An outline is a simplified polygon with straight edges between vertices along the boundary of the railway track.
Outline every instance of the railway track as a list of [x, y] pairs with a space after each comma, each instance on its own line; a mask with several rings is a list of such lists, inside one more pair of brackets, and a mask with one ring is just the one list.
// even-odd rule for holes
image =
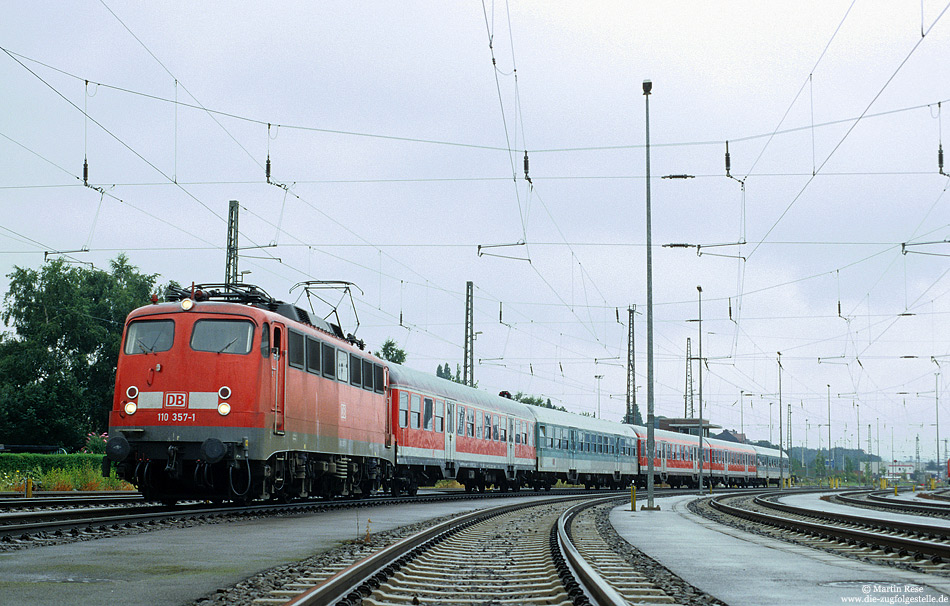
[[445, 521], [395, 543], [358, 562], [329, 571], [302, 571], [298, 579], [254, 601], [258, 604], [305, 606], [336, 604], [391, 605], [437, 603], [441, 605], [506, 604], [584, 605], [589, 604], [617, 606], [630, 603], [672, 604], [676, 602], [634, 570], [607, 546], [596, 530], [592, 517], [584, 514], [592, 506], [624, 498], [615, 496], [578, 500], [576, 496], [537, 503], [508, 505], [467, 514]]
[[776, 502], [781, 493], [753, 496], [732, 494], [709, 499], [708, 505], [722, 514], [743, 520], [757, 530], [784, 540], [789, 540], [876, 562], [902, 565], [932, 573], [950, 575], [950, 527], [935, 524], [907, 523], [862, 516], [811, 510]]
[[833, 496], [832, 501], [854, 506], [876, 508], [876, 509], [946, 518], [950, 518], [950, 503], [936, 501], [931, 504], [892, 499], [894, 492], [886, 490], [866, 491], [849, 491]]
[[[28, 511], [12, 510], [0, 512], [0, 550], [16, 549], [71, 541], [79, 537], [85, 539], [161, 528], [168, 524], [192, 524], [224, 519], [300, 513], [312, 513], [344, 508], [360, 508], [407, 503], [420, 503], [522, 496], [529, 497], [538, 494], [529, 492], [514, 493], [490, 492], [475, 494], [435, 492], [413, 496], [394, 497], [382, 496], [359, 500], [316, 500], [285, 503], [271, 502], [239, 506], [224, 506], [201, 502], [184, 503], [174, 507], [147, 503], [141, 499], [117, 503], [108, 500], [106, 505], [88, 505], [85, 498], [79, 497], [72, 501], [58, 500], [46, 507]], [[585, 490], [566, 490], [555, 494], [593, 494]]]
[[103, 505], [145, 503], [143, 496], [136, 492], [125, 492], [111, 491], [109, 492], [81, 493], [69, 492], [51, 492], [35, 493], [36, 496], [28, 498], [22, 495], [12, 496], [16, 493], [0, 493], [0, 511], [19, 509], [40, 509], [62, 507], [103, 506]]

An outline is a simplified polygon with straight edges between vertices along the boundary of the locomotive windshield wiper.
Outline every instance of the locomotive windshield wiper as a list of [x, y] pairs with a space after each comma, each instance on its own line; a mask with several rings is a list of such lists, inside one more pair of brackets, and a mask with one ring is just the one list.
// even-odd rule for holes
[[150, 347], [145, 345], [141, 338], [136, 338], [136, 342], [143, 353], [154, 353], [154, 346]]
[[221, 354], [231, 346], [231, 345], [235, 343], [239, 337], [237, 336], [236, 336], [223, 347], [215, 353]]

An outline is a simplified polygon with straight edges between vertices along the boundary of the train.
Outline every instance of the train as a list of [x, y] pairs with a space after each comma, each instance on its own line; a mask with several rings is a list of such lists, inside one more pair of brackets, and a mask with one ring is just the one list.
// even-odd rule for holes
[[[365, 344], [331, 322], [297, 306], [274, 299], [258, 287], [247, 284], [208, 284], [169, 290], [163, 303], [154, 295], [151, 303], [130, 312], [124, 327], [102, 473], [129, 481], [148, 499], [171, 504], [183, 499], [242, 502], [263, 499], [355, 497], [380, 492], [411, 495], [439, 480], [455, 480], [468, 491], [548, 490], [559, 481], [589, 487], [616, 488], [648, 484], [647, 428], [521, 403], [504, 392], [496, 395], [384, 360], [365, 350]], [[778, 485], [784, 458], [774, 449], [702, 438], [703, 485], [748, 486]], [[699, 487], [699, 438], [655, 429], [654, 481], [676, 487]]]

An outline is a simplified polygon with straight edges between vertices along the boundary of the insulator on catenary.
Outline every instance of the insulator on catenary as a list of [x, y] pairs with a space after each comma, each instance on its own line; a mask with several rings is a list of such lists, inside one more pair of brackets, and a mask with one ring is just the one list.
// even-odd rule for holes
[[271, 179], [271, 161], [269, 155], [268, 156], [266, 162], [265, 168], [266, 178], [267, 182], [269, 183]]
[[941, 143], [938, 148], [938, 165], [940, 174], [946, 174], [944, 171], [944, 155]]
[[83, 181], [84, 185], [88, 185], [88, 162], [86, 158], [84, 158], [83, 173]]
[[729, 149], [729, 143], [730, 142], [726, 141], [725, 164], [726, 176], [731, 177], [730, 170], [731, 172], [731, 159]]
[[525, 178], [528, 183], [532, 183], [531, 179], [529, 175], [529, 160], [527, 151], [525, 151], [524, 160], [524, 166]]

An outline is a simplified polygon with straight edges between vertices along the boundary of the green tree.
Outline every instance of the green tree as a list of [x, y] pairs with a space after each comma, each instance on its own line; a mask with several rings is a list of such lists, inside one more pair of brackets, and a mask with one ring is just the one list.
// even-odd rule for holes
[[566, 408], [562, 406], [554, 406], [549, 398], [545, 399], [539, 396], [531, 396], [527, 395], [522, 392], [519, 392], [514, 395], [513, 399], [520, 402], [531, 405], [546, 408], [567, 412]]
[[383, 343], [379, 353], [381, 358], [396, 364], [402, 364], [406, 359], [406, 354], [404, 350], [398, 347], [397, 343], [391, 337]]
[[823, 456], [819, 455], [814, 458], [814, 468], [816, 477], [821, 478], [826, 475], [826, 469], [825, 462]]
[[131, 310], [147, 303], [158, 275], [141, 275], [123, 254], [110, 262], [109, 271], [71, 265], [62, 260], [53, 260], [38, 270], [17, 267], [10, 275], [10, 287], [4, 298], [1, 319], [16, 332], [0, 335], [0, 443], [54, 444], [71, 449], [83, 447], [88, 432], [101, 433], [107, 429], [114, 387], [116, 365], [125, 318]]

